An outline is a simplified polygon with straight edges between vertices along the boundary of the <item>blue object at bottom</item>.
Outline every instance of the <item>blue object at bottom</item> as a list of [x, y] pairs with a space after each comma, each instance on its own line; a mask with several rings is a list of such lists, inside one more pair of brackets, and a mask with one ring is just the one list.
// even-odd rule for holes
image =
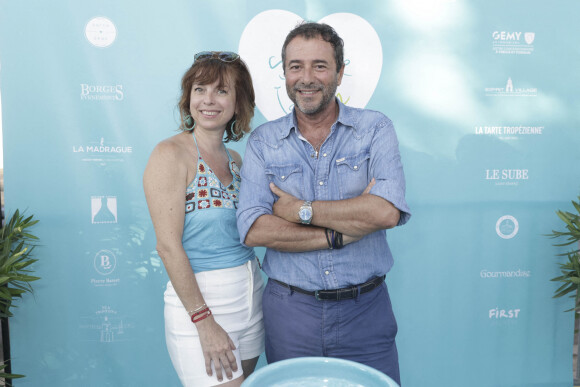
[[265, 386], [276, 387], [359, 387], [400, 387], [392, 379], [383, 373], [371, 367], [355, 362], [342, 359], [322, 357], [303, 357], [280, 361], [259, 369], [243, 382], [242, 387], [261, 387]]

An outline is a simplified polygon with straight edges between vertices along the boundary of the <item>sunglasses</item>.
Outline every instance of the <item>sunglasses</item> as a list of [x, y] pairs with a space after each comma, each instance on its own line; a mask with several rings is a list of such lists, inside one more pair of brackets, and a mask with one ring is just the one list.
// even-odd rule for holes
[[226, 51], [204, 51], [197, 53], [194, 57], [194, 62], [199, 60], [214, 59], [219, 59], [220, 61], [228, 63], [236, 60], [240, 57], [237, 53]]

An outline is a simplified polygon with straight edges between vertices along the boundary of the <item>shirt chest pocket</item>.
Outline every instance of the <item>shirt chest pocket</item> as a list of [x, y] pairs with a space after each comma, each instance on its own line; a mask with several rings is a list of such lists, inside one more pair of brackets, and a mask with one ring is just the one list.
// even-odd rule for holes
[[290, 194], [300, 199], [304, 198], [304, 190], [303, 171], [301, 165], [293, 164], [291, 165], [270, 165], [265, 168], [265, 172], [270, 182], [272, 182], [281, 189]]
[[341, 199], [346, 199], [358, 196], [364, 191], [370, 180], [368, 173], [370, 156], [368, 151], [364, 151], [355, 155], [343, 157], [336, 160], [337, 171], [338, 173], [339, 188]]

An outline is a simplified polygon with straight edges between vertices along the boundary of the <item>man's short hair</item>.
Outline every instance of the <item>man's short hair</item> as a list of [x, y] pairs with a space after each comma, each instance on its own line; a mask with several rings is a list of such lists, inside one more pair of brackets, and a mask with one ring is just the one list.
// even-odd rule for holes
[[336, 66], [337, 66], [337, 73], [341, 70], [344, 64], [344, 42], [332, 27], [324, 23], [306, 22], [302, 22], [292, 30], [289, 33], [286, 38], [282, 48], [282, 58], [284, 73], [286, 68], [285, 65], [286, 54], [285, 52], [288, 45], [295, 37], [300, 36], [306, 39], [321, 38], [326, 42], [330, 43], [334, 50]]

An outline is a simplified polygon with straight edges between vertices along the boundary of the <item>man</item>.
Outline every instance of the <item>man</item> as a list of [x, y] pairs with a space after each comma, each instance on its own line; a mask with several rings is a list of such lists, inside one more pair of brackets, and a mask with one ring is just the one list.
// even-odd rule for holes
[[386, 229], [406, 223], [410, 215], [405, 199], [405, 184], [396, 135], [391, 121], [381, 113], [347, 107], [334, 98], [344, 73], [343, 41], [329, 25], [305, 22], [290, 32], [282, 49], [282, 56], [287, 92], [294, 105], [293, 113], [257, 128], [249, 138], [244, 159], [240, 200], [237, 216], [241, 240], [248, 246], [267, 246], [263, 268], [269, 279], [263, 298], [263, 308], [266, 333], [266, 355], [269, 362], [304, 356], [324, 356], [348, 359], [372, 366], [399, 382], [398, 356], [395, 341], [397, 328], [384, 278], [394, 262], [386, 240]]

